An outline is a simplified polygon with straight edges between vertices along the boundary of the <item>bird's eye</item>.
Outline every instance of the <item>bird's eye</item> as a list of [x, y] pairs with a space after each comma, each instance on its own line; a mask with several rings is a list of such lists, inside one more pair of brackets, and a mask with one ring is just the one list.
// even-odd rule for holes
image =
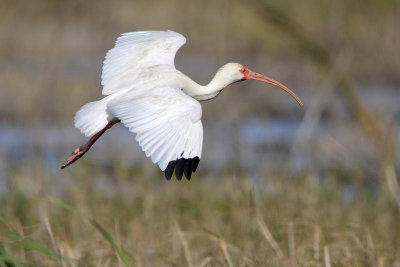
[[247, 70], [243, 68], [241, 71], [243, 73], [247, 72], [245, 71]]

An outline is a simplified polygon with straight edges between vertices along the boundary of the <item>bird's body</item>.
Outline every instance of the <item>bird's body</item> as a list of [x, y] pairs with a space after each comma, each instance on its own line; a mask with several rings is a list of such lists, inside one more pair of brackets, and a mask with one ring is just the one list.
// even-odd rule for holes
[[88, 143], [76, 149], [71, 157], [62, 167], [62, 169], [80, 158], [103, 133], [115, 123], [120, 122], [136, 135], [136, 139], [144, 152], [165, 172], [166, 178], [170, 179], [174, 170], [176, 177], [180, 180], [183, 174], [189, 179], [196, 169], [201, 157], [203, 137], [203, 129], [201, 121], [202, 111], [199, 101], [208, 100], [215, 97], [224, 88], [234, 82], [249, 79], [255, 79], [270, 83], [280, 87], [291, 94], [302, 105], [301, 101], [291, 91], [281, 84], [271, 79], [251, 71], [237, 63], [229, 63], [221, 67], [209, 84], [204, 86], [198, 84], [174, 67], [174, 58], [177, 51], [186, 41], [185, 37], [178, 33], [171, 31], [147, 31], [122, 34], [117, 40], [115, 47], [108, 52], [103, 65], [102, 80], [104, 99], [86, 104], [75, 115], [75, 126], [84, 134], [91, 137]]

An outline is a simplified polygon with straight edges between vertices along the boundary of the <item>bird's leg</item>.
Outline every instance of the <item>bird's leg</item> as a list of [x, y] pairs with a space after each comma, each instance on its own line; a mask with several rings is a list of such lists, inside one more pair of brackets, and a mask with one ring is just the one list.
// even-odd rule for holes
[[120, 120], [115, 118], [116, 119], [111, 120], [105, 127], [93, 136], [90, 139], [86, 144], [82, 145], [74, 150], [71, 157], [67, 160], [65, 164], [61, 166], [61, 170], [73, 163], [84, 155], [99, 138], [109, 129], [115, 124], [119, 122], [120, 122]]

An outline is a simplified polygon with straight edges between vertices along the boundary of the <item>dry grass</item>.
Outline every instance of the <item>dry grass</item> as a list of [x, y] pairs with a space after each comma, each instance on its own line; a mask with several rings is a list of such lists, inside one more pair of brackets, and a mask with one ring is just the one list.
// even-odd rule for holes
[[[400, 239], [399, 210], [384, 189], [367, 190], [333, 182], [326, 184], [321, 182], [326, 174], [318, 176], [312, 174], [292, 175], [277, 170], [266, 173], [255, 180], [228, 172], [216, 177], [211, 174], [198, 173], [191, 182], [165, 181], [160, 174], [147, 174], [142, 171], [122, 168], [113, 171], [97, 170], [82, 166], [64, 173], [55, 173], [46, 177], [39, 167], [30, 175], [20, 175], [16, 171], [11, 180], [12, 192], [1, 196], [1, 216], [12, 228], [3, 223], [1, 227], [1, 242], [8, 253], [33, 265], [52, 266], [58, 263], [64, 266], [123, 266], [124, 262], [118, 255], [119, 248], [131, 264], [141, 266], [291, 266], [295, 265], [306, 266], [394, 266], [400, 263]], [[16, 246], [9, 234], [14, 231], [21, 236], [43, 245], [55, 253], [62, 254], [65, 258], [22, 245]], [[66, 203], [58, 202], [60, 198]]]

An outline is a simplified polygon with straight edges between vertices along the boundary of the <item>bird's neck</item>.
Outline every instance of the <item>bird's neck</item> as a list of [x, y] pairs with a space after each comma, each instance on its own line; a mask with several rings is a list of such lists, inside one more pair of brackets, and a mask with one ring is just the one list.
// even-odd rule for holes
[[199, 84], [195, 82], [191, 79], [189, 77], [185, 76], [185, 81], [183, 87], [182, 85], [182, 89], [185, 93], [199, 101], [203, 101], [211, 99], [217, 96], [222, 90], [223, 89], [231, 83], [225, 81], [222, 79], [216, 74], [212, 80], [206, 85], [204, 86]]

